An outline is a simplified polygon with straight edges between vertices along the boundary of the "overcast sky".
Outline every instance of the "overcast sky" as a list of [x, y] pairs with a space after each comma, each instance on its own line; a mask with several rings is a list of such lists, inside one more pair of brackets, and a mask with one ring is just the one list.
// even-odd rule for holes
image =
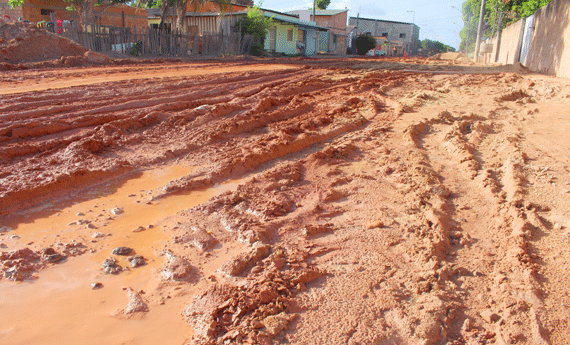
[[[464, 0], [401, 0], [381, 1], [359, 0], [332, 0], [328, 9], [349, 9], [348, 15], [356, 17], [358, 13], [364, 18], [382, 19], [395, 21], [410, 22], [414, 21], [420, 28], [420, 41], [426, 38], [442, 42], [457, 49], [460, 41], [459, 32], [463, 27], [463, 22], [461, 18], [461, 6]], [[306, 9], [313, 6], [312, 0], [264, 0], [261, 7], [284, 12], [299, 9]], [[256, 0], [255, 4], [260, 3]]]

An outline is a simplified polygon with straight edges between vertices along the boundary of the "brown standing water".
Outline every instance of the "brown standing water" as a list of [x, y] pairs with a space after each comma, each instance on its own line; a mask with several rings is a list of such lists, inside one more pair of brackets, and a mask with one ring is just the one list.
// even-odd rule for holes
[[[85, 191], [80, 200], [64, 206], [50, 204], [37, 207], [35, 213], [15, 214], [4, 224], [14, 229], [9, 234], [17, 234], [20, 239], [10, 239], [14, 249], [22, 248], [32, 242], [48, 246], [52, 243], [61, 241], [66, 243], [75, 240], [85, 243], [94, 253], [70, 258], [37, 274], [38, 279], [16, 284], [6, 280], [0, 281], [0, 342], [14, 344], [156, 344], [161, 343], [180, 344], [191, 335], [192, 330], [181, 317], [181, 303], [173, 302], [176, 298], [187, 298], [200, 289], [200, 284], [179, 289], [176, 296], [170, 296], [165, 303], [152, 308], [144, 317], [137, 319], [118, 319], [110, 315], [116, 310], [124, 307], [128, 301], [123, 288], [130, 287], [137, 291], [146, 290], [153, 284], [151, 276], [160, 274], [160, 266], [165, 261], [161, 256], [161, 247], [167, 238], [163, 231], [165, 219], [183, 210], [196, 206], [223, 192], [236, 189], [238, 181], [231, 181], [207, 190], [175, 195], [148, 203], [154, 191], [169, 182], [187, 174], [194, 169], [184, 166], [174, 166], [145, 172], [120, 184], [101, 186]], [[147, 259], [147, 265], [125, 271], [118, 275], [105, 275], [99, 265], [110, 255], [112, 249], [119, 246], [130, 247]], [[211, 262], [213, 271], [229, 257], [242, 250], [239, 245], [233, 244], [215, 249], [222, 257]], [[104, 288], [92, 290], [90, 284], [96, 282], [102, 283]], [[96, 227], [91, 228], [84, 224], [77, 224], [79, 220], [88, 221]], [[98, 239], [91, 237], [98, 232], [107, 235]], [[111, 211], [117, 207], [124, 212], [116, 215]], [[118, 256], [121, 266], [127, 267], [124, 261]], [[132, 232], [139, 227], [144, 227], [144, 231]]]

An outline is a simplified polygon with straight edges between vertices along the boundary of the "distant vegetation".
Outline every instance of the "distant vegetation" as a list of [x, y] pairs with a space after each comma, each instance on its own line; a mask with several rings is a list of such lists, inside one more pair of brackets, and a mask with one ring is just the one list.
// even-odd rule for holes
[[429, 52], [429, 55], [446, 52], [455, 52], [455, 48], [452, 47], [444, 44], [441, 42], [427, 39], [423, 39], [420, 43], [421, 48]]
[[316, 0], [316, 9], [324, 10], [330, 5], [331, 1], [332, 0]]

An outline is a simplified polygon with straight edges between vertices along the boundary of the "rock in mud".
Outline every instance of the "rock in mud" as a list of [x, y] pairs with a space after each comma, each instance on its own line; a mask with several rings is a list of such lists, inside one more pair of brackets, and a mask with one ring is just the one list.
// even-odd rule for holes
[[93, 289], [94, 290], [103, 288], [103, 284], [99, 282], [96, 282], [91, 284], [91, 289]]
[[145, 258], [141, 255], [136, 255], [132, 256], [128, 256], [127, 260], [133, 268], [134, 268], [146, 265], [146, 263]]
[[117, 274], [121, 272], [122, 271], [122, 267], [121, 266], [117, 264], [116, 260], [114, 258], [110, 257], [103, 262], [101, 266], [106, 274]]
[[87, 250], [87, 248], [84, 244], [80, 242], [75, 242], [77, 243], [68, 243], [63, 245], [63, 249], [61, 251], [62, 255], [69, 256], [76, 256], [84, 254]]
[[240, 275], [249, 265], [253, 265], [255, 263], [268, 255], [271, 247], [260, 242], [255, 242], [250, 252], [242, 253], [225, 262], [220, 268], [219, 271], [223, 274], [236, 277]]
[[135, 229], [131, 231], [133, 232], [140, 232], [145, 231], [145, 228], [141, 226], [140, 226]]
[[10, 227], [4, 226], [0, 226], [0, 233], [8, 232], [12, 230]]
[[114, 249], [113, 248], [112, 254], [114, 255], [118, 255], [125, 256], [130, 255], [133, 251], [133, 249], [128, 247], [121, 246]]
[[501, 317], [497, 314], [489, 310], [486, 310], [482, 312], [481, 311], [480, 315], [483, 320], [484, 320], [489, 324], [497, 322]]
[[22, 281], [31, 278], [34, 271], [42, 267], [42, 263], [40, 261], [40, 256], [29, 248], [24, 248], [22, 249], [10, 252], [2, 252], [0, 255], [0, 260], [1, 264], [0, 268], [4, 273], [4, 278], [15, 281]]
[[42, 255], [43, 260], [50, 263], [55, 263], [61, 261], [65, 259], [65, 257], [58, 253], [53, 249], [53, 248], [49, 247], [43, 250]]
[[113, 316], [121, 318], [127, 318], [132, 316], [135, 314], [145, 313], [149, 311], [148, 305], [144, 301], [140, 295], [140, 294], [135, 291], [131, 288], [127, 288], [128, 295], [129, 301], [127, 305], [124, 309], [119, 309], [112, 313]]
[[260, 332], [260, 333], [269, 337], [274, 337], [286, 328], [289, 324], [292, 321], [296, 318], [297, 314], [289, 314], [285, 312], [281, 312], [280, 314], [274, 315], [269, 316], [262, 321], [264, 328]]
[[181, 236], [178, 236], [174, 238], [175, 243], [184, 243], [182, 242], [188, 243], [192, 245], [201, 251], [205, 251], [212, 247], [216, 242], [215, 238], [204, 229], [196, 228], [193, 227], [186, 232], [186, 233]]
[[115, 215], [119, 215], [125, 212], [121, 209], [119, 208], [115, 208], [110, 211]]
[[335, 229], [334, 228], [332, 223], [325, 223], [327, 224], [312, 225], [308, 225], [304, 227], [302, 231], [305, 236], [308, 237], [316, 236], [322, 234], [331, 232]]
[[84, 55], [88, 62], [96, 64], [103, 64], [108, 63], [112, 60], [107, 56], [103, 54], [91, 51], [87, 51]]
[[167, 280], [179, 281], [183, 281], [191, 279], [194, 274], [194, 269], [192, 265], [186, 260], [175, 256], [171, 256], [168, 260], [165, 266], [162, 271], [163, 278]]

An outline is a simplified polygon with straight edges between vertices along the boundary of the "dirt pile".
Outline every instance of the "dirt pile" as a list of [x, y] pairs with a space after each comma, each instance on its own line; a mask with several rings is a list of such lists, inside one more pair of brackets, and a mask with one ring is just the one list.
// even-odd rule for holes
[[443, 61], [450, 61], [454, 63], [463, 64], [474, 64], [473, 60], [471, 59], [467, 56], [461, 53], [457, 52], [448, 52], [446, 53], [440, 53], [432, 56], [428, 58], [428, 60]]
[[6, 25], [0, 28], [0, 62], [14, 64], [26, 62], [34, 62], [57, 59], [70, 56], [82, 56], [88, 51], [84, 47], [66, 38], [51, 33], [44, 30], [37, 29], [33, 24], [20, 22]]

